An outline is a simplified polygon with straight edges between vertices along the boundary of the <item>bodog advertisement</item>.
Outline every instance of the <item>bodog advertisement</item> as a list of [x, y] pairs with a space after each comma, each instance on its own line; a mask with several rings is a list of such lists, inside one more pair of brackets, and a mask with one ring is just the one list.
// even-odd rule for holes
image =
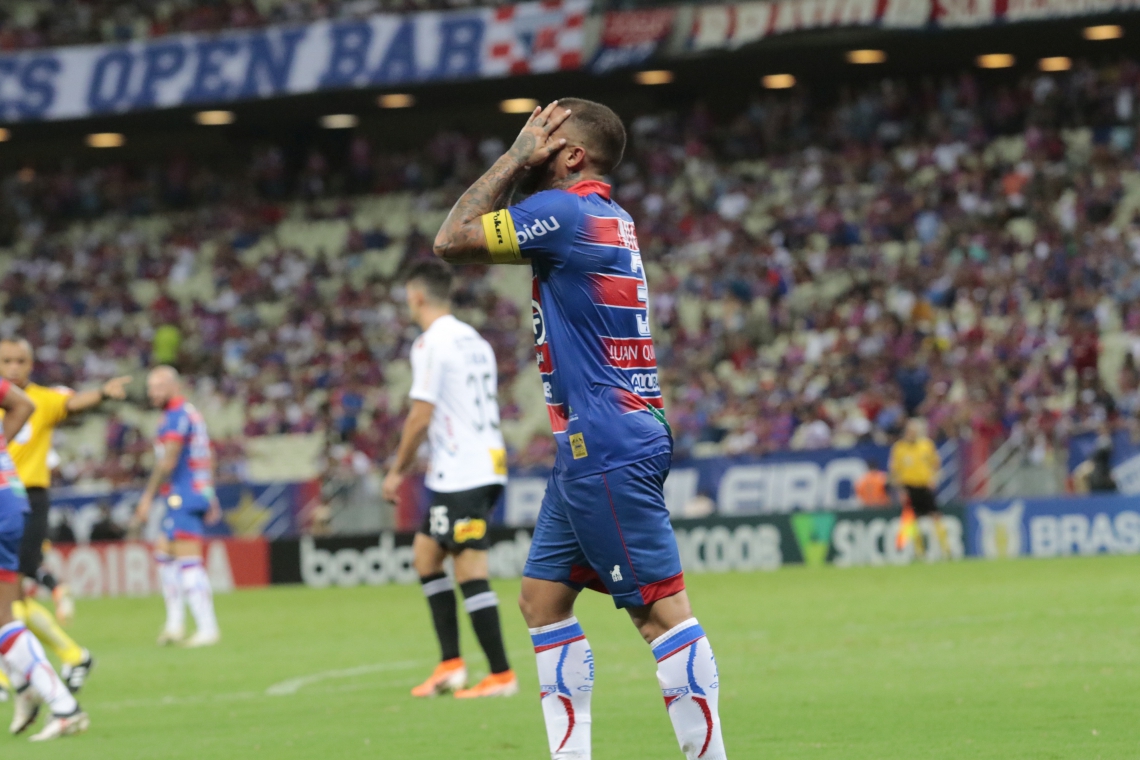
[[[900, 565], [916, 561], [913, 543], [899, 550], [895, 541], [900, 522], [898, 509], [843, 512], [807, 512], [783, 515], [682, 520], [674, 524], [684, 569], [687, 573], [774, 570], [788, 564], [853, 566]], [[303, 583], [315, 588], [413, 582], [417, 580], [412, 564], [412, 533], [384, 533], [380, 535], [274, 541], [270, 546], [271, 583]], [[513, 578], [521, 575], [530, 545], [529, 529], [492, 528], [489, 558], [492, 577]], [[925, 550], [918, 561], [965, 557], [963, 510], [950, 508], [943, 516], [944, 542], [939, 540], [933, 521], [920, 518], [918, 528]]]

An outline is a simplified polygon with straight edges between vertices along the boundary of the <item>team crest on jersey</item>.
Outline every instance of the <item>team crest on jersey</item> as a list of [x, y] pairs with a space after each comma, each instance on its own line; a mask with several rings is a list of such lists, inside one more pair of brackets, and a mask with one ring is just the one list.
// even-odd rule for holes
[[454, 524], [453, 538], [456, 543], [463, 543], [469, 541], [476, 541], [481, 539], [486, 535], [487, 529], [487, 525], [485, 520], [476, 518], [463, 518], [465, 519], [456, 520]]
[[[535, 277], [532, 281], [532, 324], [535, 342], [536, 359], [540, 373], [546, 374], [551, 373], [553, 368], [550, 358], [550, 349], [547, 343], [547, 334], [540, 296], [539, 282]], [[546, 396], [550, 398], [549, 391]]]
[[543, 346], [546, 342], [546, 332], [544, 318], [542, 308], [538, 299], [532, 299], [532, 323], [536, 346]]

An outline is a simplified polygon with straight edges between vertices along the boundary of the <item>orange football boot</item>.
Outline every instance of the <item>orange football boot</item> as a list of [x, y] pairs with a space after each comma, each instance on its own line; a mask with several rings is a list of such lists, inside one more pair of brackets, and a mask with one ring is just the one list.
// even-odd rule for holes
[[456, 692], [463, 689], [467, 682], [467, 672], [463, 658], [454, 658], [440, 663], [426, 681], [412, 689], [411, 694], [415, 697], [433, 697], [448, 691]]
[[519, 688], [517, 678], [511, 669], [498, 674], [490, 674], [479, 683], [470, 689], [462, 689], [455, 692], [454, 696], [459, 699], [465, 699], [485, 697], [501, 697], [512, 696], [518, 693]]

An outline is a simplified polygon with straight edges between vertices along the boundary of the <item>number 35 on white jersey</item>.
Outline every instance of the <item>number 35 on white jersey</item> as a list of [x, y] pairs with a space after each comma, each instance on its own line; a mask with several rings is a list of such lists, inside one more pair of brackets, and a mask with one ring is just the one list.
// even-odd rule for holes
[[475, 329], [449, 314], [438, 319], [414, 342], [411, 354], [413, 381], [410, 398], [434, 404], [434, 410], [429, 429], [431, 462], [426, 481], [428, 489], [448, 494], [494, 484], [505, 484], [507, 480], [506, 453], [501, 433], [497, 397], [497, 368], [493, 350]]

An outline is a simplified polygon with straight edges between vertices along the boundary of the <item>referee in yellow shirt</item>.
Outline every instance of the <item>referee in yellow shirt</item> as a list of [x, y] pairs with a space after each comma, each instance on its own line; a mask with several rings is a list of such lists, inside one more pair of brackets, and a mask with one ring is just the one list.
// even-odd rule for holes
[[[939, 483], [941, 460], [934, 442], [926, 434], [926, 425], [924, 419], [912, 418], [906, 424], [902, 438], [893, 445], [890, 452], [889, 470], [892, 482], [905, 491], [916, 518], [929, 517], [933, 518], [936, 535], [945, 557], [949, 559], [949, 543], [936, 500], [935, 493]], [[921, 540], [916, 539], [916, 551], [922, 552]]]
[[[20, 478], [26, 487], [31, 511], [27, 518], [20, 554], [20, 573], [35, 580], [43, 558], [43, 544], [47, 537], [50, 506], [49, 493], [51, 474], [48, 462], [54, 428], [71, 414], [96, 407], [106, 399], [125, 399], [129, 375], [108, 380], [100, 389], [76, 392], [40, 386], [30, 381], [33, 364], [33, 349], [26, 340], [0, 339], [0, 376], [23, 390], [36, 405], [36, 410], [14, 439], [9, 442], [9, 450]], [[14, 603], [14, 614], [60, 657], [62, 664], [60, 675], [71, 691], [76, 692], [83, 686], [92, 664], [91, 655], [64, 632], [50, 611], [30, 597]]]

